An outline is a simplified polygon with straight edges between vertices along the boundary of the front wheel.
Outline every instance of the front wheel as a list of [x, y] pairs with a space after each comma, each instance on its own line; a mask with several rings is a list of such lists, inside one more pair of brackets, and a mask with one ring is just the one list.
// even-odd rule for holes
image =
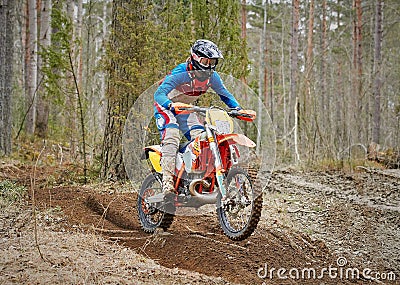
[[227, 196], [224, 201], [220, 195], [218, 199], [218, 203], [217, 214], [219, 222], [225, 234], [232, 240], [243, 240], [250, 236], [255, 230], [260, 219], [262, 208], [262, 194], [257, 192], [254, 188], [248, 173], [242, 168], [235, 167], [235, 168], [230, 169], [226, 179], [227, 183]]
[[156, 178], [155, 174], [149, 174], [145, 179], [142, 184], [138, 197], [137, 203], [137, 207], [139, 219], [143, 230], [148, 233], [153, 233], [157, 227], [167, 230], [172, 223], [174, 215], [169, 213], [171, 211], [164, 211], [164, 206], [162, 205], [152, 204], [147, 202], [146, 199], [159, 193], [161, 193], [162, 189], [161, 182], [161, 175]]

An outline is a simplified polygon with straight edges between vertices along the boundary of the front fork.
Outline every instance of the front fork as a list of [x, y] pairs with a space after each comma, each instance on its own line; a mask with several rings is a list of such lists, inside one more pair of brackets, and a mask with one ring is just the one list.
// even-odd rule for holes
[[222, 161], [217, 143], [216, 144], [216, 139], [214, 134], [210, 128], [207, 124], [205, 124], [205, 128], [207, 136], [207, 139], [209, 143], [209, 147], [214, 157], [214, 164], [216, 171], [216, 177], [219, 189], [222, 196], [222, 200], [224, 200], [226, 196], [226, 191], [223, 172], [224, 171]]

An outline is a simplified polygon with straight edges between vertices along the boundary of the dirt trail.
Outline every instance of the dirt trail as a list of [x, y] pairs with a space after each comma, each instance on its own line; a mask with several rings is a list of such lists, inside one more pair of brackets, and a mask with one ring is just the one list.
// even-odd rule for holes
[[[257, 275], [258, 269], [266, 264], [273, 266], [287, 267], [311, 265], [318, 267], [327, 267], [336, 260], [321, 241], [313, 241], [304, 234], [294, 232], [289, 234], [277, 229], [269, 229], [264, 225], [260, 225], [256, 233], [246, 241], [238, 242], [232, 242], [221, 233], [216, 217], [212, 212], [203, 216], [186, 217], [178, 216], [167, 233], [161, 232], [151, 235], [143, 233], [136, 218], [136, 211], [135, 206], [136, 194], [102, 194], [68, 188], [57, 188], [49, 190], [37, 192], [37, 199], [43, 205], [56, 205], [61, 207], [68, 218], [68, 225], [78, 225], [89, 230], [100, 229], [98, 232], [127, 246], [169, 268], [178, 268], [224, 278], [232, 282], [247, 284], [261, 284], [262, 280]], [[292, 284], [292, 282], [283, 282], [279, 281], [275, 284]], [[314, 284], [310, 281], [303, 284]]]
[[280, 173], [275, 174], [272, 182], [274, 194], [268, 195], [268, 203], [273, 204], [281, 211], [270, 211], [275, 218], [284, 220], [293, 228], [301, 229], [313, 238], [322, 240], [336, 255], [348, 257], [361, 266], [386, 271], [394, 271], [399, 278], [400, 270], [400, 171], [380, 172], [371, 173], [359, 172], [351, 174], [346, 174], [339, 172], [323, 172], [302, 173], [298, 172]]
[[[38, 187], [35, 192], [36, 200], [41, 209], [60, 208], [65, 218], [58, 223], [58, 229], [67, 230], [79, 228], [88, 231], [93, 231], [130, 248], [166, 267], [182, 269], [220, 277], [231, 282], [245, 284], [321, 284], [358, 284], [368, 281], [362, 279], [330, 278], [326, 272], [322, 279], [304, 278], [294, 278], [278, 279], [275, 271], [280, 268], [301, 270], [305, 268], [315, 268], [317, 277], [323, 268], [336, 267], [339, 256], [346, 258], [346, 267], [369, 268], [381, 272], [394, 272], [397, 277], [396, 281], [384, 281], [384, 284], [399, 284], [400, 274], [400, 218], [399, 179], [378, 174], [364, 173], [344, 174], [340, 172], [322, 173], [317, 172], [305, 173], [294, 171], [279, 171], [273, 175], [269, 188], [269, 192], [265, 195], [262, 219], [256, 231], [249, 239], [239, 242], [232, 242], [222, 234], [216, 216], [213, 212], [200, 216], [186, 217], [180, 216], [176, 217], [169, 231], [148, 235], [142, 232], [136, 217], [136, 194], [117, 190], [108, 192], [88, 187], [66, 185], [53, 187], [45, 183], [45, 171], [41, 171], [38, 180]], [[263, 275], [266, 269], [275, 268], [274, 278], [261, 279], [259, 275]], [[27, 181], [27, 176], [15, 175], [15, 179], [22, 182]]]

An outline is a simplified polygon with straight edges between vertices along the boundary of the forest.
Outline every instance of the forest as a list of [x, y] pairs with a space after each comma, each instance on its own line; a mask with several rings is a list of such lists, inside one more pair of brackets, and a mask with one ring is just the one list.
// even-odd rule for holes
[[[217, 43], [225, 56], [217, 71], [242, 80], [259, 96], [269, 114], [276, 134], [277, 157], [279, 162], [310, 165], [321, 162], [338, 163], [351, 157], [352, 149], [358, 148], [365, 152], [372, 142], [396, 152], [400, 141], [400, 97], [398, 93], [399, 63], [398, 41], [399, 27], [399, 3], [393, 0], [385, 1], [340, 0], [330, 1], [231, 1], [227, 0], [163, 1], [82, 0], [78, 1], [37, 0], [21, 1], [3, 0], [1, 6], [1, 47], [0, 147], [1, 155], [11, 155], [19, 141], [49, 141], [59, 143], [69, 150], [73, 158], [83, 163], [85, 170], [96, 166], [101, 177], [125, 177], [121, 151], [121, 137], [125, 119], [136, 98], [150, 86], [161, 79], [177, 64], [186, 60], [192, 43], [198, 38], [207, 38]], [[244, 94], [236, 94], [240, 99]]]
[[[400, 284], [400, 113], [400, 0], [5, 0], [0, 0], [0, 250], [0, 284], [11, 284], [319, 284]], [[161, 159], [156, 145], [143, 151], [144, 146], [160, 144], [160, 137], [153, 114], [154, 91], [175, 66], [188, 60], [192, 44], [199, 39], [208, 39], [217, 44], [223, 55], [215, 68], [242, 108], [258, 112], [253, 122], [235, 120], [232, 128], [241, 134], [219, 133], [217, 123], [206, 131], [208, 146], [217, 141], [219, 145], [203, 164], [213, 171], [191, 171], [184, 158], [175, 176], [174, 210], [170, 213], [164, 209], [166, 202], [152, 201], [162, 189], [162, 176], [149, 155]], [[194, 104], [205, 107], [226, 107], [210, 88]], [[208, 151], [204, 137], [199, 136], [184, 151], [198, 143]], [[207, 204], [189, 204], [195, 197]], [[339, 269], [336, 275], [327, 274], [328, 268]], [[244, 146], [255, 147], [243, 153]], [[197, 162], [204, 158], [197, 152]], [[235, 230], [236, 221], [242, 228]]]

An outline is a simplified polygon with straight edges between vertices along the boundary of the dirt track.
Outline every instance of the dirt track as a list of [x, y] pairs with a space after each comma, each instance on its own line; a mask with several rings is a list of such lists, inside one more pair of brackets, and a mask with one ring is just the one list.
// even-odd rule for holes
[[[81, 228], [87, 231], [94, 231], [133, 249], [137, 252], [154, 260], [161, 265], [171, 268], [178, 268], [201, 273], [211, 276], [220, 276], [231, 282], [246, 284], [296, 284], [365, 284], [370, 282], [364, 279], [350, 280], [329, 277], [327, 272], [321, 280], [307, 278], [299, 279], [294, 278], [278, 279], [276, 275], [271, 279], [261, 279], [258, 275], [265, 273], [264, 267], [292, 269], [315, 268], [318, 276], [322, 268], [337, 267], [338, 257], [345, 257], [347, 262], [346, 267], [370, 268], [374, 271], [396, 273], [396, 281], [382, 281], [386, 284], [399, 284], [400, 274], [400, 178], [374, 173], [361, 173], [345, 174], [340, 172], [322, 173], [304, 173], [296, 171], [279, 171], [273, 175], [268, 193], [266, 194], [262, 219], [256, 232], [247, 240], [240, 242], [232, 242], [222, 234], [214, 213], [191, 217], [177, 216], [170, 230], [166, 233], [160, 232], [154, 235], [144, 234], [140, 229], [136, 216], [136, 194], [117, 189], [108, 192], [88, 187], [76, 186], [61, 186], [51, 187], [46, 183], [45, 170], [39, 174], [38, 185], [43, 186], [36, 189], [36, 200], [41, 209], [60, 208], [66, 218], [58, 223], [58, 229], [71, 230]], [[24, 184], [29, 179], [18, 173], [15, 178]]]

